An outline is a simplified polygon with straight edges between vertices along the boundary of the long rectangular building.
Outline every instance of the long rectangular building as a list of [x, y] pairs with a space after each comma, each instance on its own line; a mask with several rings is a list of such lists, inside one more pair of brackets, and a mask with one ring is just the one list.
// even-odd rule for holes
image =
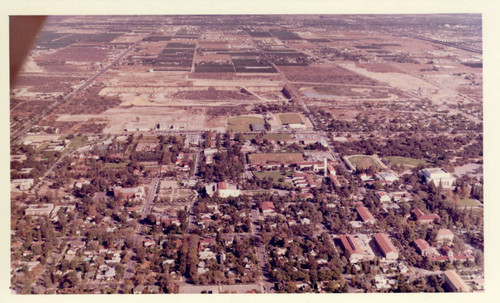
[[373, 224], [375, 223], [375, 218], [367, 208], [363, 206], [360, 206], [356, 208], [356, 209], [361, 219], [364, 223], [368, 223]]
[[363, 259], [364, 255], [364, 252], [360, 245], [357, 242], [355, 238], [351, 235], [346, 234], [341, 236], [340, 235], [340, 240], [345, 250], [347, 255], [349, 258], [351, 262], [356, 262], [359, 260]]
[[447, 270], [444, 272], [444, 276], [445, 282], [447, 286], [451, 291], [456, 292], [470, 292], [470, 289], [461, 278], [454, 270]]
[[383, 233], [378, 233], [374, 235], [374, 239], [375, 239], [377, 245], [382, 252], [385, 258], [388, 259], [394, 260], [398, 258], [398, 252], [396, 248], [391, 241], [387, 235]]

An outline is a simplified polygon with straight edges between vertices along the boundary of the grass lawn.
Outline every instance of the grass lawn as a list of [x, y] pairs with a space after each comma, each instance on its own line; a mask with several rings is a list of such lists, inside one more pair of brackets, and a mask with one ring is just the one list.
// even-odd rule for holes
[[229, 119], [228, 120], [227, 131], [238, 132], [244, 132], [251, 131], [250, 126], [252, 124], [263, 124], [265, 123], [264, 119], [258, 117], [248, 116], [239, 116], [237, 117], [233, 117]]
[[38, 148], [37, 151], [40, 152], [47, 148], [49, 145], [49, 143], [48, 142], [44, 142], [46, 143], [42, 143]]
[[301, 153], [261, 153], [259, 154], [248, 154], [250, 164], [262, 165], [270, 162], [275, 163], [282, 164], [290, 162], [300, 162], [305, 161]]
[[86, 141], [86, 137], [84, 136], [75, 136], [71, 141], [69, 145], [69, 147], [73, 147], [78, 148], [84, 146]]
[[[291, 139], [292, 137], [292, 135], [291, 134], [273, 133], [267, 133], [265, 134], [264, 134], [263, 138], [269, 140], [273, 140], [277, 141]], [[255, 134], [244, 134], [243, 137], [246, 140], [250, 140], [254, 139], [257, 135]]]
[[401, 165], [415, 167], [419, 165], [420, 164], [426, 165], [431, 163], [424, 159], [415, 159], [406, 157], [392, 156], [391, 156], [383, 158], [390, 164], [393, 165]]
[[349, 157], [349, 161], [357, 168], [363, 169], [367, 169], [371, 166], [377, 167], [375, 168], [380, 169], [382, 168], [375, 159], [374, 159], [370, 156], [352, 156], [354, 157]]
[[262, 172], [254, 172], [254, 173], [257, 178], [262, 180], [262, 179], [271, 177], [273, 180], [273, 182], [278, 184], [285, 185], [290, 185], [292, 184], [290, 180], [286, 180], [283, 182], [279, 182], [278, 180], [279, 178], [283, 178], [291, 176], [292, 174], [291, 172], [287, 172], [275, 171], [264, 171]]
[[282, 124], [303, 124], [304, 122], [299, 114], [295, 113], [283, 113], [285, 114], [280, 114], [278, 115], [280, 120]]
[[469, 207], [473, 206], [473, 207], [477, 206], [481, 206], [481, 203], [476, 201], [477, 200], [472, 199], [468, 199], [462, 198], [464, 199], [460, 199], [459, 203], [458, 201], [458, 206], [463, 207]]

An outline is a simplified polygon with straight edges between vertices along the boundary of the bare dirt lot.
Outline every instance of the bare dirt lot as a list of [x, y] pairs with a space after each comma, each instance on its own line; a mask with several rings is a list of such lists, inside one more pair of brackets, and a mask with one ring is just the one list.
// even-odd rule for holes
[[235, 91], [219, 90], [210, 87], [205, 90], [186, 91], [178, 92], [172, 96], [176, 99], [183, 99], [206, 100], [256, 100], [258, 99], [246, 90], [242, 89]]
[[344, 84], [349, 84], [354, 85], [358, 84], [365, 85], [380, 85], [377, 81], [355, 72], [349, 70], [334, 64], [326, 66], [284, 66], [280, 68], [288, 79], [293, 82], [329, 83]]
[[101, 62], [107, 58], [112, 51], [105, 49], [98, 48], [92, 47], [67, 47], [52, 54], [43, 56], [39, 59], [42, 60], [53, 61], [60, 60], [64, 61], [85, 62]]

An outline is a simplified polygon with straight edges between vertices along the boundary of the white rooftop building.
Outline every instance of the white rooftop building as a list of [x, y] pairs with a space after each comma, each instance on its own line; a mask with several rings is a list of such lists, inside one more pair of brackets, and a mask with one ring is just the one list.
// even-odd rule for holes
[[427, 183], [433, 182], [434, 185], [437, 186], [441, 185], [444, 188], [451, 188], [455, 182], [455, 178], [449, 173], [443, 169], [441, 168], [426, 168], [428, 169], [423, 169], [419, 171], [419, 176], [420, 176], [424, 177]]

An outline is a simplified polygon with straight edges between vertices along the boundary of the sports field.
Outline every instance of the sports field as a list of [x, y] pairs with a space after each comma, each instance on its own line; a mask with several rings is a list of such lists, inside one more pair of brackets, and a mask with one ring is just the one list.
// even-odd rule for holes
[[279, 114], [279, 118], [282, 124], [303, 124], [304, 122], [299, 114], [295, 113], [286, 113], [282, 114]]
[[349, 157], [349, 161], [357, 168], [362, 169], [366, 169], [372, 166], [377, 167], [375, 168], [380, 169], [382, 168], [376, 160], [371, 156], [351, 156], [353, 157]]
[[263, 124], [265, 123], [264, 119], [258, 117], [248, 116], [236, 116], [238, 117], [233, 117], [228, 119], [227, 126], [227, 131], [238, 132], [244, 132], [251, 131], [250, 126], [252, 124]]
[[424, 159], [417, 159], [405, 157], [393, 156], [383, 158], [390, 164], [393, 165], [402, 165], [406, 166], [415, 167], [421, 164], [425, 165], [431, 163]]

